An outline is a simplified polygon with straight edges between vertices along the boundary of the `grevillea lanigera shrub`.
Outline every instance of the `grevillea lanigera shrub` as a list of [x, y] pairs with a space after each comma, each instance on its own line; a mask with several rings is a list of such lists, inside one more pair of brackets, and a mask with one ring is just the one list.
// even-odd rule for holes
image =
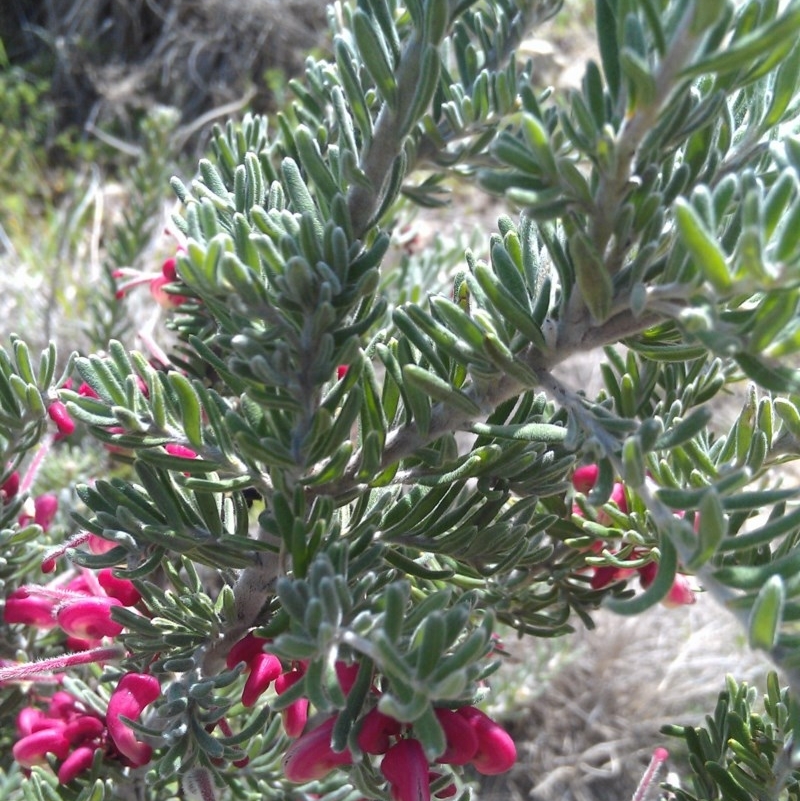
[[[559, 11], [555, 0], [372, 0], [332, 5], [330, 58], [311, 57], [286, 109], [273, 120], [250, 116], [217, 128], [194, 181], [172, 185], [182, 205], [170, 236], [173, 256], [147, 273], [119, 268], [116, 304], [148, 289], [172, 332], [162, 340], [148, 318], [137, 353], [112, 340], [100, 351], [58, 360], [54, 344], [37, 359], [19, 336], [0, 352], [0, 511], [4, 616], [1, 645], [3, 799], [392, 799], [471, 798], [480, 776], [506, 773], [519, 757], [513, 738], [488, 711], [492, 676], [505, 654], [497, 633], [551, 638], [592, 623], [596, 609], [636, 615], [661, 602], [682, 609], [702, 591], [739, 620], [750, 644], [773, 660], [762, 712], [755, 710], [755, 691], [730, 679], [705, 727], [669, 726], [662, 737], [679, 745], [669, 792], [680, 800], [797, 798], [800, 672], [800, 511], [789, 465], [800, 452], [800, 373], [791, 364], [800, 346], [800, 93], [800, 2], [700, 0], [597, 0], [598, 63], [587, 63], [582, 87], [565, 93], [543, 90], [513, 49], [537, 23]], [[426, 246], [409, 234], [411, 215], [442, 204], [456, 185], [506, 202], [496, 230], [460, 253], [436, 237]], [[605, 388], [591, 397], [563, 378], [568, 358], [596, 348]], [[714, 418], [715, 402], [736, 392], [742, 409], [731, 427]], [[659, 747], [635, 797], [642, 800], [668, 753]], [[62, 487], [45, 486], [51, 464], [74, 476]], [[78, 452], [86, 479], [74, 481]]]

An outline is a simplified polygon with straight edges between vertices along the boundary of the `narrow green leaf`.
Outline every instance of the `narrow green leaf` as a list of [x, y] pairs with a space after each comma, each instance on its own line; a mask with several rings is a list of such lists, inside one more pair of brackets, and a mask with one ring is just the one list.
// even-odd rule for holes
[[786, 592], [784, 584], [780, 575], [773, 575], [765, 583], [759, 592], [751, 609], [748, 626], [748, 640], [751, 648], [769, 651], [776, 645], [782, 618]]
[[405, 365], [403, 369], [403, 375], [406, 382], [421, 391], [426, 393], [435, 400], [457, 409], [467, 415], [476, 415], [480, 413], [480, 407], [464, 393], [454, 388], [447, 382], [417, 365]]
[[379, 28], [362, 9], [357, 8], [353, 14], [352, 20], [354, 37], [365, 66], [384, 100], [393, 109], [397, 108], [398, 94], [398, 88], [391, 62], [392, 57], [386, 46]]
[[685, 198], [678, 198], [675, 202], [675, 216], [679, 233], [684, 244], [690, 252], [695, 265], [701, 273], [718, 292], [724, 293], [730, 290], [733, 283], [722, 248], [706, 228], [704, 223], [692, 205]]

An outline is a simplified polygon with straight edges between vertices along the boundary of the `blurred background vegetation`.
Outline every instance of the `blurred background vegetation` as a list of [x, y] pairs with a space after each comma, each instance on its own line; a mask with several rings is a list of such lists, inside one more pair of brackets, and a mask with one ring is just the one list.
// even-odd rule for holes
[[[35, 350], [55, 338], [62, 353], [103, 349], [112, 335], [137, 348], [134, 331], [154, 305], [149, 297], [116, 303], [113, 271], [121, 266], [156, 271], [177, 244], [163, 232], [176, 205], [167, 181], [173, 173], [190, 180], [213, 123], [251, 111], [271, 114], [287, 100], [289, 78], [300, 73], [308, 50], [327, 48], [325, 3], [290, 0], [2, 0], [0, 16], [0, 335], [19, 332]], [[616, 801], [630, 797], [656, 743], [671, 746], [657, 731], [666, 722], [694, 723], [712, 708], [726, 670], [758, 684], [765, 667], [739, 642], [736, 628], [719, 619], [719, 612], [702, 597], [696, 607], [656, 611], [640, 619], [599, 618], [599, 632], [583, 632], [558, 641], [507, 642], [510, 657], [496, 684], [497, 714], [507, 720], [520, 744], [521, 759], [510, 776], [493, 779], [483, 788], [481, 799]], [[522, 57], [534, 59], [538, 84], [577, 85], [594, 47], [592, 0], [566, 0], [562, 12], [522, 46]], [[455, 208], [443, 211], [447, 225], [428, 224], [431, 232], [456, 225], [494, 230], [497, 207], [485, 199], [456, 193]], [[571, 368], [589, 388], [598, 359], [588, 357]], [[51, 477], [53, 486], [71, 484], [63, 475]]]

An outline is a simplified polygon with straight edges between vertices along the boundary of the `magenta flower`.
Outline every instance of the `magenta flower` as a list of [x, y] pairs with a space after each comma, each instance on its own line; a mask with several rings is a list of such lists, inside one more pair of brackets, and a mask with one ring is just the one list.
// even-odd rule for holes
[[131, 766], [139, 767], [149, 762], [152, 754], [151, 746], [136, 739], [136, 733], [121, 720], [121, 715], [132, 720], [137, 720], [146, 706], [160, 696], [160, 686], [156, 677], [146, 674], [128, 673], [121, 678], [109, 701], [107, 712], [107, 721], [108, 733], [115, 747]]
[[478, 738], [473, 727], [465, 717], [449, 709], [442, 708], [433, 710], [444, 732], [447, 745], [445, 751], [436, 761], [440, 763], [462, 765], [469, 763], [475, 756], [479, 748]]
[[[308, 719], [309, 700], [305, 698], [299, 698], [281, 711], [282, 720], [285, 733], [290, 737], [297, 737], [302, 734]], [[279, 695], [283, 693], [296, 683], [302, 679], [305, 671], [302, 666], [298, 666], [280, 675], [275, 681], [275, 690]]]
[[123, 605], [127, 607], [136, 605], [141, 599], [141, 595], [132, 582], [126, 579], [119, 578], [114, 575], [111, 568], [105, 568], [98, 571], [97, 578], [99, 583], [107, 595], [118, 600]]
[[593, 488], [597, 481], [599, 474], [599, 467], [595, 463], [578, 467], [573, 474], [572, 479], [572, 484], [576, 491], [585, 494]]
[[477, 738], [478, 744], [477, 752], [472, 759], [471, 763], [479, 773], [486, 775], [495, 775], [509, 770], [516, 761], [517, 754], [516, 747], [510, 735], [487, 715], [477, 708], [470, 706], [459, 708], [456, 712], [469, 722]]
[[53, 628], [56, 624], [54, 614], [54, 609], [57, 602], [53, 599], [29, 593], [27, 588], [21, 587], [11, 593], [5, 602], [4, 617], [6, 623], [17, 623], [34, 626], [41, 629]]
[[242, 703], [246, 708], [254, 705], [258, 699], [283, 672], [283, 667], [278, 657], [262, 651], [251, 660], [249, 674], [242, 695]]
[[357, 741], [359, 746], [365, 753], [377, 755], [384, 754], [389, 750], [393, 738], [401, 734], [401, 724], [395, 719], [379, 711], [377, 707], [373, 707], [361, 720]]
[[88, 596], [69, 602], [57, 608], [56, 613], [56, 621], [69, 636], [92, 642], [107, 636], [113, 637], [119, 635], [124, 627], [111, 618], [111, 607], [123, 605], [117, 598]]
[[58, 430], [58, 438], [66, 437], [72, 434], [75, 429], [75, 424], [70, 416], [64, 403], [57, 400], [50, 403], [47, 411], [48, 415], [55, 424]]
[[18, 494], [20, 485], [20, 477], [18, 472], [14, 470], [8, 477], [2, 485], [0, 485], [0, 505], [4, 504], [9, 500]]
[[18, 740], [12, 748], [13, 758], [24, 768], [30, 768], [36, 765], [43, 765], [47, 763], [46, 754], [52, 754], [59, 760], [66, 759], [70, 751], [70, 743], [64, 732], [64, 724], [58, 725], [52, 725], [35, 730]]
[[415, 739], [410, 738], [398, 740], [385, 754], [380, 765], [380, 770], [389, 783], [392, 801], [430, 801], [431, 797], [428, 762], [421, 744]]
[[334, 752], [331, 745], [332, 732], [336, 721], [336, 716], [332, 716], [315, 728], [301, 735], [287, 750], [282, 761], [284, 775], [289, 781], [300, 783], [322, 778], [337, 767], [352, 764], [352, 756], [348, 748], [341, 752]]

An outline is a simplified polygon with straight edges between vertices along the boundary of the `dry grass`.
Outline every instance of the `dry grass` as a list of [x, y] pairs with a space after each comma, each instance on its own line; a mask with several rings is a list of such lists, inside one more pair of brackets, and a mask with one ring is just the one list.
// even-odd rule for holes
[[670, 609], [659, 607], [642, 616], [628, 619], [601, 612], [595, 632], [581, 631], [562, 642], [550, 645], [553, 674], [543, 682], [540, 670], [529, 672], [531, 662], [542, 668], [541, 645], [523, 641], [507, 645], [516, 660], [503, 668], [499, 683], [515, 683], [518, 702], [505, 711], [521, 754], [512, 773], [486, 782], [481, 789], [480, 801], [533, 799], [537, 801], [624, 801], [632, 796], [656, 745], [676, 748], [676, 744], [658, 733], [665, 723], [697, 724], [713, 709], [717, 694], [724, 689], [724, 674], [762, 686], [769, 664], [746, 646], [735, 622], [727, 619], [710, 599], [701, 596], [696, 606]]
[[0, 32], [12, 59], [38, 57], [50, 63], [54, 95], [62, 101], [63, 119], [74, 123], [124, 121], [130, 112], [150, 108], [155, 102], [181, 109], [184, 122], [193, 121], [208, 110], [247, 97], [255, 110], [271, 107], [270, 89], [264, 79], [267, 70], [280, 69], [294, 75], [300, 68], [308, 50], [322, 43], [325, 24], [325, 4], [298, 0], [243, 0], [234, 4], [223, 0], [48, 0], [42, 3], [8, 0]]

